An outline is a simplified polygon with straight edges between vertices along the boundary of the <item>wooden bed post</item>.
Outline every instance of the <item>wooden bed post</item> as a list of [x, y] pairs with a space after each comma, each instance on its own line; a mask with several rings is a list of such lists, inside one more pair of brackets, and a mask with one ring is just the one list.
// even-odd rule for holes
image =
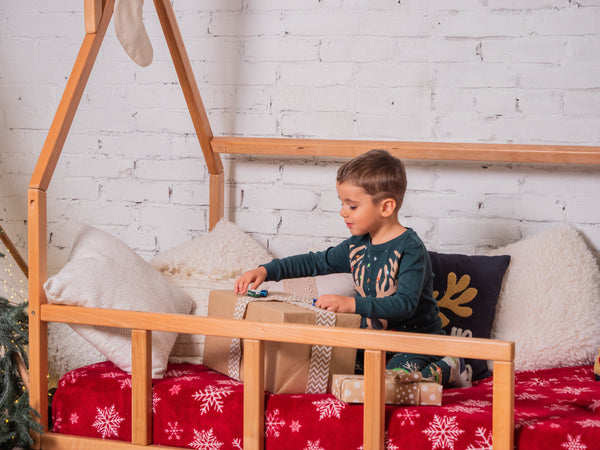
[[211, 144], [213, 136], [208, 118], [200, 94], [171, 3], [169, 0], [154, 0], [155, 5], [159, 18], [176, 71], [196, 133], [201, 147], [210, 177], [210, 192], [209, 227], [211, 230], [224, 214], [224, 187], [223, 166], [219, 155], [213, 151]]
[[103, 0], [84, 0], [84, 14], [85, 30], [87, 34], [93, 34], [97, 32], [100, 22], [102, 15]]
[[494, 361], [493, 368], [493, 449], [514, 449], [514, 361], [506, 362], [498, 361]]
[[264, 407], [265, 403], [264, 388], [264, 379], [265, 375], [264, 360], [264, 341], [249, 339], [244, 339], [244, 367], [243, 422], [243, 446], [244, 450], [263, 450], [265, 434], [264, 429]]
[[384, 450], [385, 446], [385, 382], [384, 378], [385, 362], [385, 352], [381, 351], [365, 350], [364, 355], [365, 389], [364, 393], [365, 397], [363, 419], [363, 436], [364, 450]]
[[[29, 279], [30, 399], [30, 406], [40, 413], [40, 422], [46, 432], [48, 428], [48, 390], [47, 323], [41, 319], [41, 306], [48, 303], [42, 286], [47, 278], [47, 216], [46, 193], [75, 114], [113, 12], [114, 0], [105, 0], [102, 16], [98, 22], [98, 2], [85, 1], [86, 28], [97, 20], [96, 33], [87, 33], [84, 37], [81, 47], [50, 128], [29, 185], [28, 196], [28, 233]], [[36, 449], [40, 447], [40, 435], [34, 435]]]
[[224, 217], [224, 173], [222, 172], [218, 174], [210, 174], [209, 195], [209, 228], [211, 231], [219, 220]]
[[145, 330], [131, 330], [132, 357], [132, 419], [131, 423], [132, 429], [132, 443], [139, 445], [149, 445], [152, 441], [152, 433], [153, 435], [152, 422], [153, 399], [152, 392], [152, 332]]
[[[29, 338], [30, 406], [40, 413], [40, 421], [45, 432], [48, 428], [48, 423], [47, 338], [47, 323], [41, 320], [41, 305], [47, 303], [43, 288], [43, 284], [47, 277], [47, 250], [46, 239], [47, 233], [46, 192], [31, 187], [28, 192], [28, 234], [29, 262]], [[39, 434], [34, 434], [34, 448], [40, 448]]]

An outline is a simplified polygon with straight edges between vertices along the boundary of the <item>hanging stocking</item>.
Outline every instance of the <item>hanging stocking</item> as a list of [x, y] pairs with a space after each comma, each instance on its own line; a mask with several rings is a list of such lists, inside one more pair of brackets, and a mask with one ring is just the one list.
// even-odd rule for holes
[[143, 5], [143, 0], [115, 0], [114, 23], [116, 34], [122, 46], [131, 59], [139, 65], [144, 67], [150, 64], [153, 58], [153, 50], [142, 19]]

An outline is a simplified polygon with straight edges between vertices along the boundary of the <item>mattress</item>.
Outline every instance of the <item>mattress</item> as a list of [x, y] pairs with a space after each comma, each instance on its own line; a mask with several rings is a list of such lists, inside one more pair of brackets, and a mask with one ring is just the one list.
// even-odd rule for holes
[[[242, 420], [243, 384], [198, 364], [171, 363], [164, 379], [153, 380], [153, 443], [157, 444], [200, 449], [242, 449]], [[517, 373], [515, 379], [515, 444], [519, 449], [571, 450], [596, 449], [600, 438], [600, 382], [594, 381], [593, 366], [583, 366], [522, 372]], [[441, 449], [464, 450], [491, 449], [492, 417], [492, 378], [487, 378], [469, 388], [444, 390], [442, 406], [386, 406], [386, 446], [387, 450], [404, 449]], [[106, 439], [131, 440], [131, 377], [109, 362], [89, 365], [69, 372], [62, 377], [52, 401], [53, 432]], [[342, 402], [330, 394], [265, 394], [265, 447], [269, 450], [325, 450], [362, 448], [362, 405]]]

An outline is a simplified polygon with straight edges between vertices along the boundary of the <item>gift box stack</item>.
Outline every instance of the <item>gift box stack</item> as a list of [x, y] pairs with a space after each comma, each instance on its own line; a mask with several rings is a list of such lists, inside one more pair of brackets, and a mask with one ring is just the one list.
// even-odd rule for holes
[[[265, 342], [265, 391], [278, 394], [284, 393], [293, 394], [306, 393], [313, 346], [309, 345], [273, 342]], [[290, 300], [285, 294], [269, 293], [267, 299], [260, 298], [247, 304], [243, 319], [258, 322], [307, 324], [315, 324], [316, 314], [309, 299], [307, 308], [283, 300]], [[203, 360], [203, 365], [221, 373], [231, 376], [229, 362], [232, 349], [232, 339], [224, 337], [206, 336]], [[209, 296], [208, 316], [231, 319], [235, 317], [236, 306], [242, 297], [232, 291], [213, 290]], [[356, 349], [351, 348], [333, 347], [331, 354], [329, 372], [328, 391], [331, 386], [332, 373], [354, 373]], [[360, 324], [360, 316], [355, 314], [346, 314], [336, 313], [335, 318], [335, 327], [359, 328]], [[243, 348], [239, 371], [240, 378], [243, 382]]]
[[[442, 402], [442, 385], [428, 380], [424, 380], [420, 372], [409, 373], [401, 371], [391, 370], [385, 370], [385, 403], [397, 405], [411, 405], [415, 406], [420, 405], [441, 406]], [[364, 403], [364, 376], [360, 375], [334, 374], [332, 380], [332, 393], [339, 399], [348, 403]]]

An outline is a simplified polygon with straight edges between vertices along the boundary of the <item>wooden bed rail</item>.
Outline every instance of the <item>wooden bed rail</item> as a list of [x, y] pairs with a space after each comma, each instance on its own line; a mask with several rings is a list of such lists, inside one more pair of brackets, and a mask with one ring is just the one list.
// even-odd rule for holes
[[384, 149], [402, 159], [448, 161], [506, 162], [527, 163], [600, 165], [600, 146], [548, 145], [532, 145], [477, 143], [421, 142], [391, 141], [353, 140], [307, 139], [231, 137], [215, 137], [210, 140], [213, 152], [231, 154], [299, 156], [344, 157], [351, 158], [375, 148]]
[[[514, 343], [495, 340], [358, 329], [318, 327], [310, 325], [264, 323], [193, 316], [112, 310], [58, 305], [42, 305], [41, 320], [45, 322], [60, 322], [132, 329], [132, 443], [130, 448], [149, 445], [152, 437], [151, 346], [151, 331], [160, 331], [244, 338], [244, 450], [260, 450], [264, 448], [264, 341], [328, 345], [340, 347], [356, 347], [356, 342], [365, 350], [365, 392], [363, 449], [368, 450], [383, 449], [385, 418], [384, 383], [385, 351], [402, 352], [416, 352], [494, 360], [493, 389], [493, 449], [513, 449], [514, 363]], [[78, 438], [48, 433], [42, 436], [42, 448], [58, 449], [65, 439], [75, 442]], [[110, 442], [104, 447], [94, 441], [96, 446], [84, 448], [109, 448]], [[91, 445], [91, 440], [81, 439], [81, 445]]]

